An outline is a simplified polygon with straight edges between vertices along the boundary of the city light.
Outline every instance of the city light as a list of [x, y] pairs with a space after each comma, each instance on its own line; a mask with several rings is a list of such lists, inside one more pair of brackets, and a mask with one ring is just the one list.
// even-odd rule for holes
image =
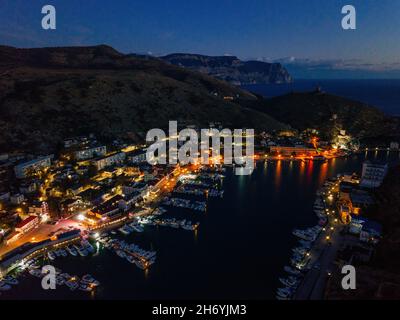
[[83, 214], [79, 214], [77, 217], [78, 220], [80, 221], [84, 221], [85, 220], [85, 216]]

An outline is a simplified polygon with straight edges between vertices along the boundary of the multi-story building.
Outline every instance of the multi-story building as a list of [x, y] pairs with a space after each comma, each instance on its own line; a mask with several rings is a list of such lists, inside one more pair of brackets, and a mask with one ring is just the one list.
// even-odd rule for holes
[[388, 169], [388, 164], [386, 163], [382, 163], [367, 161], [366, 160], [363, 164], [361, 182], [360, 184], [362, 187], [373, 188], [379, 187], [382, 183], [387, 173]]
[[39, 158], [22, 163], [15, 166], [14, 169], [15, 174], [18, 179], [26, 178], [30, 173], [35, 171], [44, 169], [51, 166], [51, 160], [53, 157], [53, 155], [49, 155], [47, 156], [39, 157]]
[[35, 226], [39, 224], [39, 217], [37, 216], [29, 216], [29, 217], [25, 219], [16, 225], [15, 230], [17, 232], [24, 233], [28, 232], [34, 228]]
[[122, 196], [120, 195], [115, 195], [115, 196], [104, 202], [98, 206], [90, 210], [89, 210], [88, 214], [96, 217], [100, 219], [106, 217], [110, 216], [120, 211], [121, 210], [125, 210], [127, 207], [126, 202]]
[[399, 143], [397, 142], [391, 142], [390, 145], [390, 149], [393, 150], [399, 150]]
[[90, 147], [76, 151], [75, 152], [75, 158], [78, 160], [85, 160], [90, 159], [94, 157], [98, 157], [105, 156], [106, 152], [106, 146], [97, 146], [95, 147]]
[[142, 163], [147, 161], [146, 158], [146, 150], [136, 150], [131, 153], [129, 153], [128, 157], [128, 161], [133, 164], [137, 164]]
[[38, 181], [30, 180], [28, 182], [28, 180], [21, 183], [19, 189], [22, 194], [29, 194], [34, 192], [37, 191], [37, 190], [40, 185], [41, 184], [36, 182]]
[[10, 202], [13, 204], [17, 205], [22, 203], [23, 201], [24, 203], [25, 198], [23, 194], [17, 193], [19, 194], [14, 194], [10, 196]]
[[123, 163], [124, 159], [125, 161], [126, 153], [122, 152], [120, 152], [111, 155], [93, 160], [93, 164], [96, 166], [97, 170], [101, 170], [107, 167], [118, 164]]

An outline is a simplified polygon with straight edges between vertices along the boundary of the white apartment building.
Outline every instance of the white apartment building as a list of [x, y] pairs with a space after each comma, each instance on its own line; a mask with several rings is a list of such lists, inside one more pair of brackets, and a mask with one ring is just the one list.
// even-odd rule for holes
[[53, 158], [53, 155], [47, 155], [49, 156], [40, 157], [36, 159], [32, 160], [19, 164], [14, 167], [14, 171], [17, 178], [19, 179], [26, 178], [29, 174], [30, 171], [41, 170], [45, 168], [50, 167], [51, 163], [51, 159]]
[[125, 160], [126, 155], [124, 152], [120, 152], [105, 157], [93, 160], [93, 164], [96, 166], [97, 170], [101, 170], [107, 167], [118, 164], [123, 163], [124, 159]]
[[106, 154], [106, 146], [97, 146], [95, 147], [91, 147], [76, 151], [75, 154], [75, 158], [78, 160], [85, 160], [90, 159], [94, 157], [98, 157], [103, 156]]
[[360, 184], [362, 187], [373, 188], [379, 187], [382, 183], [387, 173], [388, 169], [388, 164], [386, 163], [378, 163], [369, 161], [365, 161], [363, 164], [361, 182]]

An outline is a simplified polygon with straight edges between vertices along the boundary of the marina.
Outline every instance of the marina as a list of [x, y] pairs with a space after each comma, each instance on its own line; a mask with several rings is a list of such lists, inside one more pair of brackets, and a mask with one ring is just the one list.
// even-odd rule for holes
[[[171, 297], [171, 290], [176, 297], [182, 297], [191, 291], [190, 298], [200, 298], [209, 295], [209, 278], [219, 284], [211, 296], [216, 298], [221, 297], [237, 298], [248, 296], [285, 300], [292, 299], [297, 289], [302, 287], [307, 272], [319, 256], [316, 245], [325, 238], [326, 227], [319, 224], [324, 211], [324, 202], [319, 198], [328, 188], [333, 186], [329, 178], [335, 179], [337, 173], [357, 170], [363, 158], [359, 159], [355, 156], [319, 164], [306, 164], [298, 162], [258, 162], [252, 177], [237, 177], [227, 168], [223, 182], [224, 198], [208, 198], [206, 214], [199, 215], [198, 211], [188, 206], [170, 206], [162, 204], [125, 223], [132, 231], [126, 235], [115, 229], [99, 231], [98, 237], [89, 237], [88, 242], [81, 241], [63, 248], [67, 254], [65, 258], [61, 250], [54, 251], [55, 259], [51, 263], [71, 274], [93, 274], [101, 284], [89, 295], [79, 296], [83, 299], [108, 297], [111, 293], [119, 292], [116, 297]], [[28, 277], [21, 275], [16, 277], [19, 283], [13, 286], [5, 283], [2, 287], [11, 289], [2, 291], [2, 298], [11, 298], [15, 294], [47, 298], [50, 294], [34, 287], [39, 285], [35, 277], [28, 273]], [[232, 274], [243, 275], [236, 279], [235, 288], [229, 287], [232, 277], [224, 271], [228, 264]], [[233, 259], [232, 248], [244, 248], [241, 259]], [[191, 232], [180, 232], [184, 225], [196, 225], [200, 226]], [[186, 271], [197, 275], [189, 282], [181, 280]], [[190, 201], [181, 201], [185, 204], [192, 204], [199, 200], [197, 196], [188, 195]], [[64, 295], [71, 291], [65, 284], [60, 287]], [[265, 203], [266, 193], [268, 201], [265, 210], [260, 210], [260, 203]], [[257, 189], [251, 189], [252, 179], [257, 179]], [[143, 232], [134, 231], [132, 227], [137, 225], [143, 228]], [[150, 263], [147, 267], [139, 262], [141, 257]], [[302, 199], [302, 205], [295, 201], [288, 201], [289, 194], [291, 199]], [[244, 261], [254, 261], [255, 256], [257, 263], [250, 266]], [[146, 256], [149, 252], [157, 252], [154, 257]], [[82, 290], [74, 289], [73, 294], [79, 294]], [[270, 263], [270, 256], [274, 256], [274, 264]], [[329, 211], [325, 216], [331, 215], [331, 207]], [[39, 271], [30, 271], [37, 275]], [[268, 251], [262, 250], [267, 245]], [[207, 273], [202, 272], [206, 267]]]

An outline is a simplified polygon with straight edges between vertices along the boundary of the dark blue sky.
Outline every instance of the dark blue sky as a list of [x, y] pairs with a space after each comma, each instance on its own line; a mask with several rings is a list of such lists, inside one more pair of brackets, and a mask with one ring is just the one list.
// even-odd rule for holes
[[[212, 55], [233, 54], [243, 58], [253, 58], [276, 59], [286, 57], [295, 57], [296, 62], [311, 64], [307, 59], [343, 64], [342, 60], [348, 61], [344, 68], [350, 68], [354, 64], [367, 69], [399, 69], [400, 55], [400, 1], [396, 0], [248, 0], [215, 0], [211, 1], [171, 0], [166, 1], [138, 0], [103, 1], [97, 0], [50, 0], [44, 1], [28, 0], [0, 0], [0, 43], [20, 47], [108, 44], [123, 52], [151, 52], [155, 54], [165, 54], [175, 52], [192, 52]], [[46, 31], [41, 29], [41, 7], [46, 4], [53, 4], [57, 10], [57, 31]], [[341, 28], [341, 7], [346, 4], [353, 4], [357, 10], [357, 30], [345, 31]]]

